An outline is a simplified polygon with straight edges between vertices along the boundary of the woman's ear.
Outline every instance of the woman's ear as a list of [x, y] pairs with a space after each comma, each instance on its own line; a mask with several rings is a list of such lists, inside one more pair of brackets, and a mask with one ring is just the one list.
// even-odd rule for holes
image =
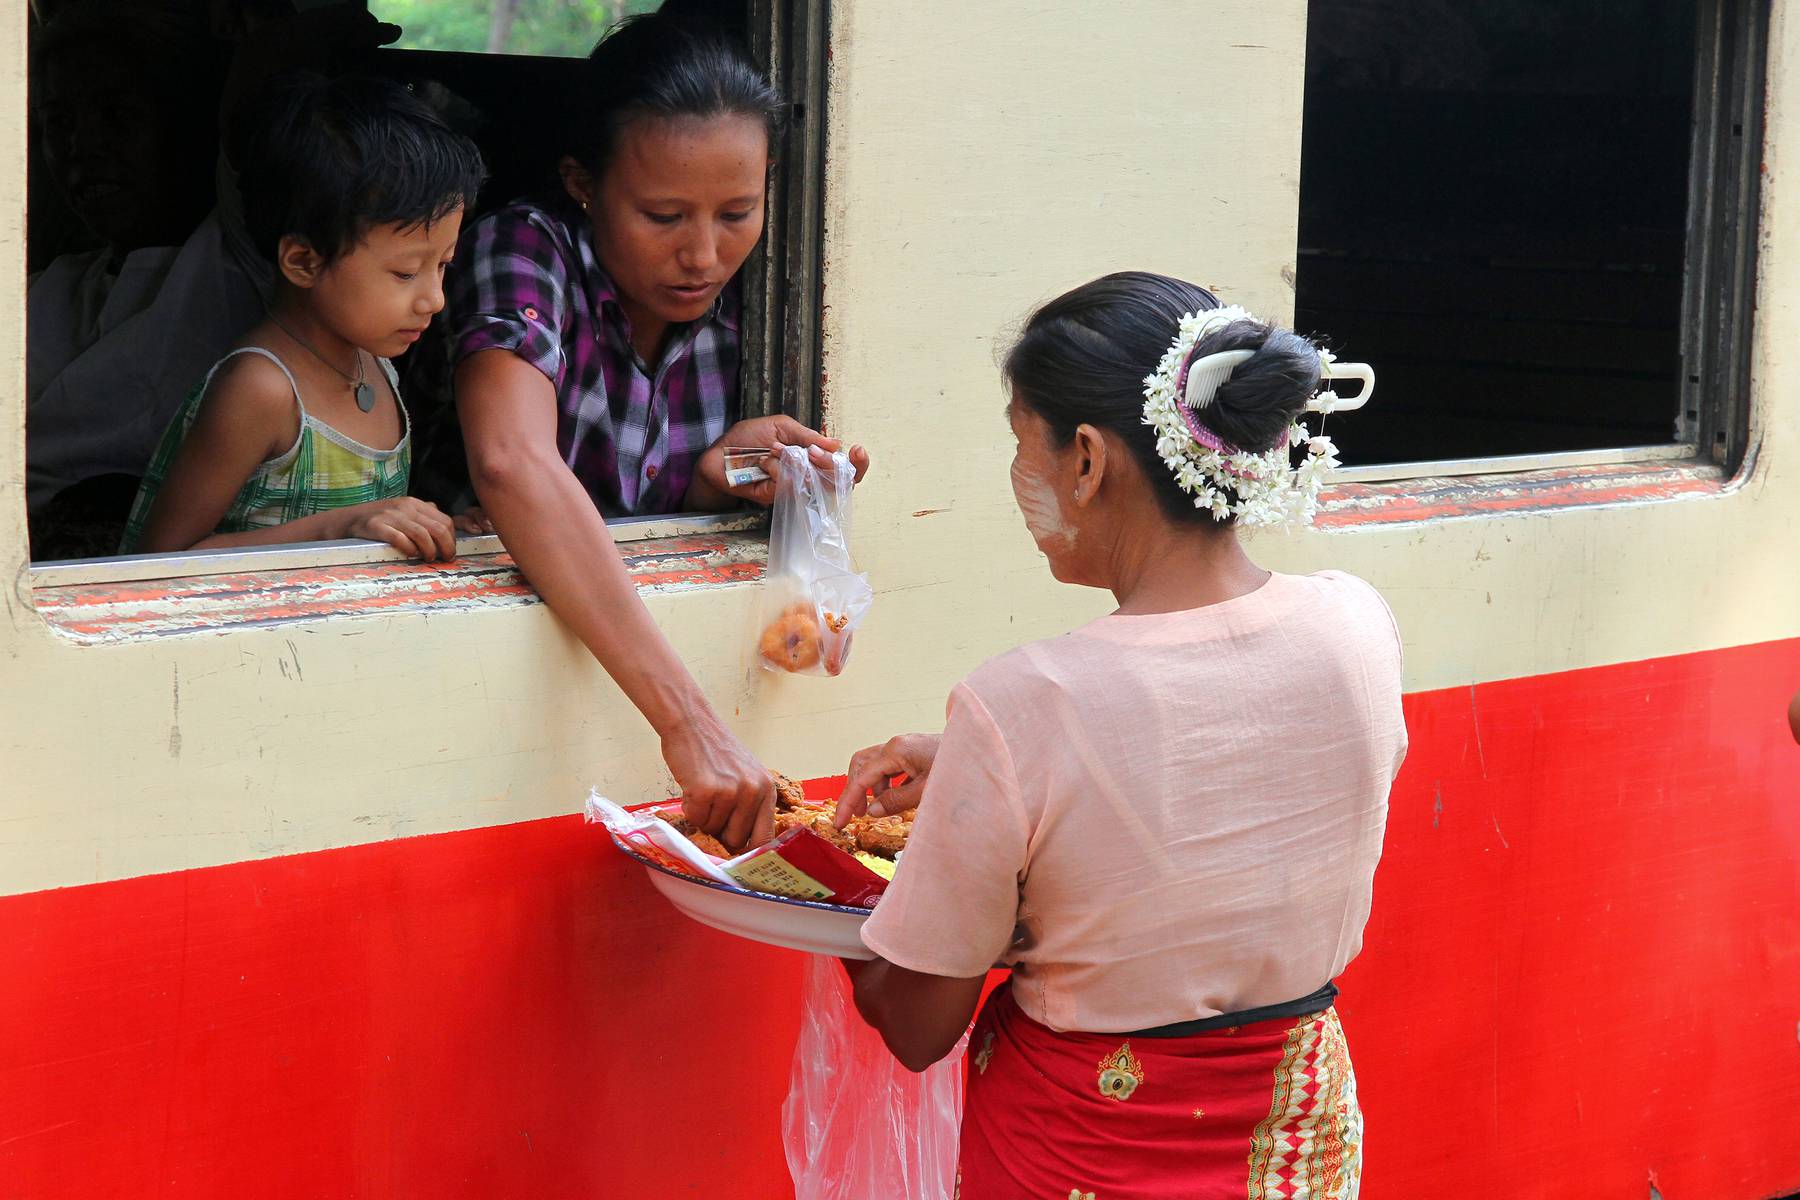
[[565, 192], [586, 212], [593, 200], [595, 191], [595, 181], [588, 169], [571, 156], [565, 155], [559, 161], [559, 172]]
[[1108, 461], [1108, 442], [1103, 433], [1094, 426], [1083, 424], [1076, 429], [1070, 449], [1075, 457], [1075, 485], [1072, 499], [1077, 507], [1084, 507], [1098, 495], [1106, 473]]
[[299, 288], [309, 289], [316, 285], [326, 266], [322, 257], [306, 239], [293, 235], [287, 235], [282, 238], [278, 246], [277, 261], [280, 272], [287, 281]]

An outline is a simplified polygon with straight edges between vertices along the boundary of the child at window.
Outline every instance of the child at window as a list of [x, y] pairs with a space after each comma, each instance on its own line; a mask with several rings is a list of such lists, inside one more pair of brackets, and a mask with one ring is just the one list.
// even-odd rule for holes
[[379, 80], [296, 78], [278, 83], [245, 109], [234, 143], [247, 227], [276, 270], [274, 299], [265, 317], [199, 383], [165, 433], [138, 493], [122, 548], [128, 553], [350, 538], [377, 539], [427, 561], [454, 557], [457, 527], [473, 532], [485, 524], [475, 511], [454, 522], [432, 504], [408, 496], [411, 430], [389, 359], [406, 351], [444, 305], [443, 276], [484, 173], [478, 150], [400, 86]]

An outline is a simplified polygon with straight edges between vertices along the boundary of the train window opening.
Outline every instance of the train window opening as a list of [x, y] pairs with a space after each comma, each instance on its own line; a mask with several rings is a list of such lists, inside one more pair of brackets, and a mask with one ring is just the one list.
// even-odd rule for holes
[[1444, 473], [1474, 472], [1495, 459], [1523, 466], [1698, 455], [1732, 470], [1744, 452], [1766, 4], [1733, 0], [1518, 0], [1488, 5], [1382, 0], [1310, 0], [1296, 286], [1296, 326], [1321, 332], [1356, 359], [1377, 364], [1382, 386], [1378, 402], [1332, 429], [1350, 476], [1381, 478], [1381, 466], [1440, 464]]
[[370, 11], [382, 20], [399, 26], [401, 35], [393, 44], [396, 49], [550, 57], [581, 57], [607, 29], [624, 17], [658, 9], [658, 0], [484, 0], [447, 3], [443, 0], [370, 0]]
[[[41, 70], [42, 47], [68, 27], [147, 26], [156, 19], [127, 0], [49, 0], [32, 6], [27, 333], [27, 494], [31, 561], [45, 579], [69, 574], [45, 566], [79, 559], [82, 579], [145, 579], [259, 569], [259, 551], [274, 563], [381, 561], [398, 555], [380, 542], [294, 544], [169, 555], [119, 555], [116, 551], [144, 470], [134, 452], [155, 442], [168, 417], [146, 419], [146, 395], [179, 387], [176, 405], [264, 308], [254, 251], [243, 233], [217, 131], [240, 46], [220, 22], [220, 11], [266, 12], [271, 5], [194, 0], [155, 34], [206, 52], [156, 63], [116, 35], [66, 53], [68, 69]], [[764, 236], [742, 271], [741, 364], [729, 419], [782, 412], [818, 425], [818, 271], [822, 233], [825, 0], [437, 0], [430, 3], [372, 0], [370, 16], [403, 27], [397, 42], [366, 54], [351, 71], [403, 82], [480, 145], [490, 176], [463, 227], [490, 210], [555, 187], [557, 147], [549, 145], [544, 109], [574, 77], [599, 34], [625, 15], [676, 7], [742, 37], [788, 103], [783, 142], [773, 148]], [[71, 120], [96, 142], [124, 122], [170, 182], [167, 228], [131, 229], [128, 210], [155, 196], [112, 177], [131, 165], [110, 151], [55, 155], [50, 139], [70, 136]], [[738, 528], [759, 523], [753, 513], [619, 521], [621, 541], [697, 528]], [[413, 390], [417, 374], [405, 354], [395, 360], [418, 448], [434, 416], [453, 409]], [[156, 378], [154, 365], [180, 350], [197, 364], [184, 384]], [[104, 445], [133, 423], [159, 426], [120, 452]], [[498, 551], [492, 537], [459, 542], [462, 555]], [[210, 311], [202, 321], [183, 320], [195, 304]], [[245, 314], [236, 329], [221, 328], [232, 312]]]

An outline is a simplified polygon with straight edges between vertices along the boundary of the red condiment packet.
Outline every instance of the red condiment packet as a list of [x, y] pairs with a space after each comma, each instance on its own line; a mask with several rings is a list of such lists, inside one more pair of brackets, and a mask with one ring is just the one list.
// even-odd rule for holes
[[724, 863], [723, 871], [742, 887], [756, 891], [847, 906], [872, 907], [889, 883], [856, 859], [807, 828], [797, 827], [786, 830], [768, 843]]

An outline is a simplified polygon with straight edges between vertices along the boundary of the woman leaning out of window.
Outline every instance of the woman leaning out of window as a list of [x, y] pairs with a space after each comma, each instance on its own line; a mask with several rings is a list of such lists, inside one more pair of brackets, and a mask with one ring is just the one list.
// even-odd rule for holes
[[[772, 499], [772, 484], [732, 489], [724, 478], [723, 446], [809, 445], [824, 457], [839, 445], [783, 416], [731, 422], [737, 408], [740, 343], [738, 272], [763, 231], [769, 162], [781, 112], [780, 98], [742, 49], [715, 31], [664, 15], [626, 21], [595, 49], [567, 111], [559, 196], [514, 203], [473, 226], [465, 237], [448, 302], [457, 409], [478, 499], [522, 571], [650, 721], [694, 822], [735, 847], [767, 835], [774, 801], [771, 777], [719, 719], [638, 598], [604, 521], [606, 517], [712, 509]], [[869, 456], [852, 448], [860, 478]]]

